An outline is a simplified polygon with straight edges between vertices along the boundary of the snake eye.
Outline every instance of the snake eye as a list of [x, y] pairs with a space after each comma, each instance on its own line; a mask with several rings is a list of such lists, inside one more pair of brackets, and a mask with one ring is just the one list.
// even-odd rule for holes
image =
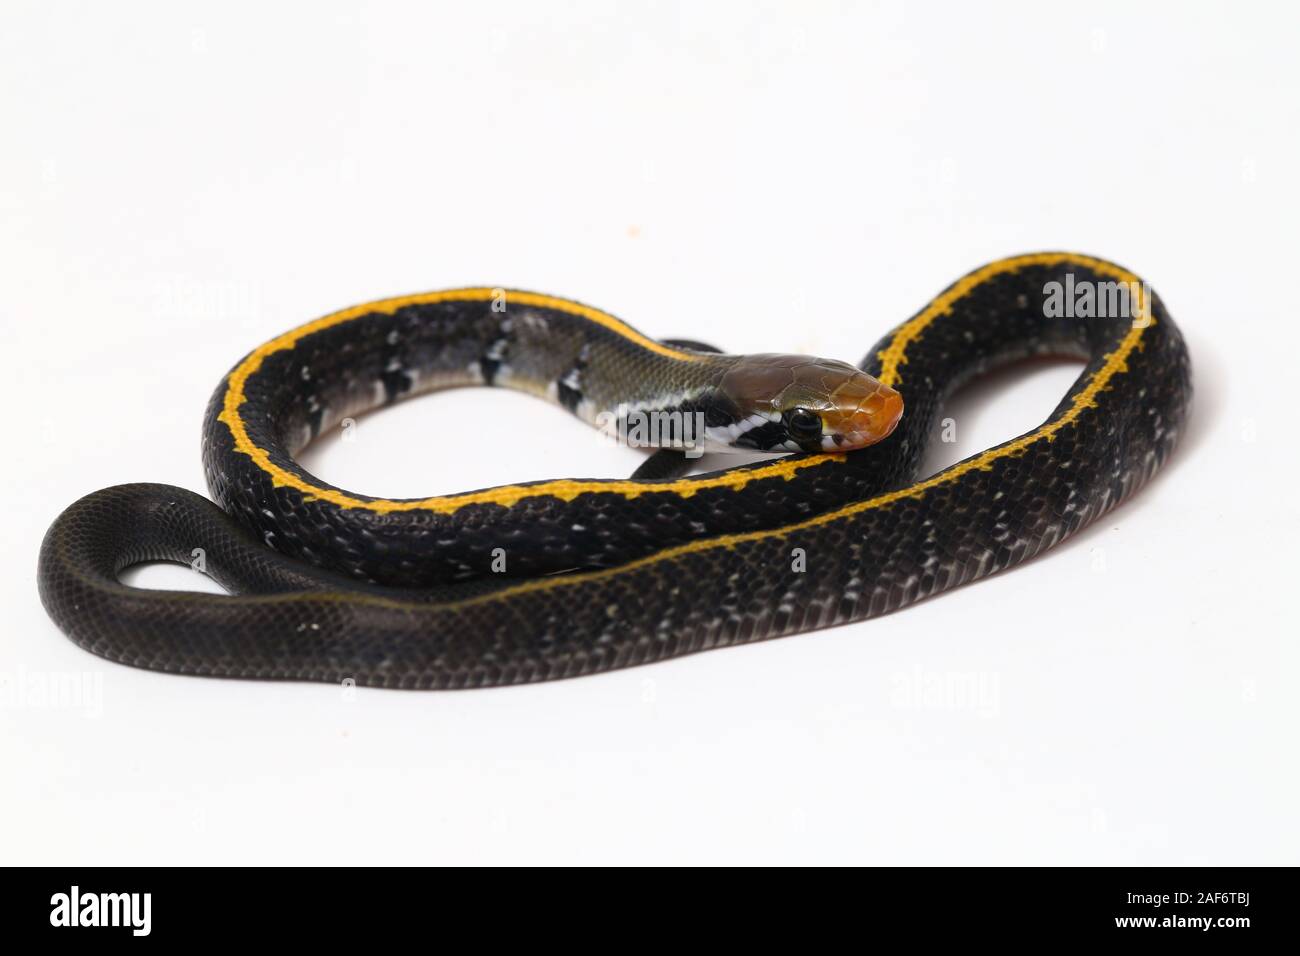
[[822, 432], [822, 419], [816, 412], [806, 408], [798, 407], [786, 411], [783, 416], [785, 426], [792, 439], [798, 442], [806, 442], [820, 439]]

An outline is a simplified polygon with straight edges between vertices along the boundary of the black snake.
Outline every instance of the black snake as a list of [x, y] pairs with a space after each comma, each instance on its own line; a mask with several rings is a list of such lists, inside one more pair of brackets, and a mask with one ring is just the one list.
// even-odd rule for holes
[[[575, 676], [869, 618], [1016, 564], [1063, 540], [1130, 496], [1166, 461], [1183, 428], [1191, 397], [1190, 365], [1182, 337], [1159, 300], [1135, 274], [1103, 260], [1064, 252], [1001, 259], [963, 277], [878, 343], [860, 367], [802, 356], [725, 356], [649, 338], [599, 310], [554, 297], [496, 289], [463, 289], [360, 305], [308, 324], [254, 350], [223, 379], [206, 413], [202, 454], [214, 503], [181, 488], [152, 484], [123, 485], [92, 493], [64, 510], [47, 533], [39, 560], [39, 588], [48, 613], [80, 646], [115, 661], [172, 673], [332, 681], [410, 688], [480, 687]], [[559, 479], [418, 500], [382, 500], [331, 487], [300, 468], [293, 455], [317, 434], [351, 415], [427, 390], [466, 384], [504, 385], [543, 395], [598, 426], [626, 435], [651, 424], [651, 444], [682, 449], [729, 446], [798, 453], [693, 477], [670, 465], [623, 480]], [[1042, 426], [921, 480], [916, 473], [947, 396], [973, 376], [1034, 353], [1085, 359], [1087, 367]], [[191, 563], [196, 552], [229, 596], [136, 589], [117, 580], [125, 566], [159, 560]]]

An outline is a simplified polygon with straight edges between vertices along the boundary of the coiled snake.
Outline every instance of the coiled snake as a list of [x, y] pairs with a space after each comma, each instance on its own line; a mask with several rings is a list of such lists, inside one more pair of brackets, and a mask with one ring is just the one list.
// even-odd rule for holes
[[[536, 293], [467, 289], [390, 299], [352, 308], [305, 325], [254, 350], [222, 380], [206, 413], [202, 457], [215, 504], [184, 489], [154, 484], [123, 485], [89, 494], [58, 516], [42, 544], [37, 580], [48, 613], [80, 646], [114, 661], [177, 674], [334, 681], [408, 688], [480, 687], [576, 676], [865, 619], [1011, 566], [1067, 538], [1130, 496], [1166, 461], [1184, 425], [1191, 397], [1190, 365], [1182, 337], [1157, 297], [1135, 275], [1109, 262], [1073, 253], [1040, 253], [996, 261], [963, 277], [883, 339], [857, 368], [804, 356], [725, 356], [648, 338], [599, 310]], [[797, 450], [796, 454], [693, 477], [672, 466], [624, 480], [552, 480], [418, 500], [383, 500], [332, 488], [296, 465], [294, 452], [345, 417], [423, 391], [463, 384], [504, 385], [543, 395], [598, 426], [621, 434], [666, 421], [655, 445]], [[1082, 357], [1087, 367], [1042, 426], [926, 478], [916, 474], [946, 397], [971, 377], [1029, 354]], [[119, 583], [121, 569], [145, 561], [189, 562], [201, 547], [209, 574], [233, 595], [143, 590]]]

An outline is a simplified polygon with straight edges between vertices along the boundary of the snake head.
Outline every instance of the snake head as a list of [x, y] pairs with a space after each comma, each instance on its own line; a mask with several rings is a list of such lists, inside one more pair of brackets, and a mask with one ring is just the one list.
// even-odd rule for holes
[[726, 428], [710, 431], [731, 448], [815, 452], [851, 451], [879, 442], [894, 430], [903, 412], [903, 399], [897, 391], [848, 363], [802, 355], [766, 354], [741, 357], [722, 377], [719, 391], [737, 408], [737, 421]]

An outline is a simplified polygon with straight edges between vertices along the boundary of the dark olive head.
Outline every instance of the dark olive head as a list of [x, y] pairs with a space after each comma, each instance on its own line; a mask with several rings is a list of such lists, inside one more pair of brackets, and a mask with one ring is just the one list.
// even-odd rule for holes
[[740, 357], [720, 381], [720, 391], [738, 411], [738, 421], [728, 428], [710, 430], [715, 443], [742, 449], [805, 451], [846, 451], [868, 446], [888, 436], [896, 426], [904, 409], [901, 394], [848, 363], [800, 355], [767, 354]]

